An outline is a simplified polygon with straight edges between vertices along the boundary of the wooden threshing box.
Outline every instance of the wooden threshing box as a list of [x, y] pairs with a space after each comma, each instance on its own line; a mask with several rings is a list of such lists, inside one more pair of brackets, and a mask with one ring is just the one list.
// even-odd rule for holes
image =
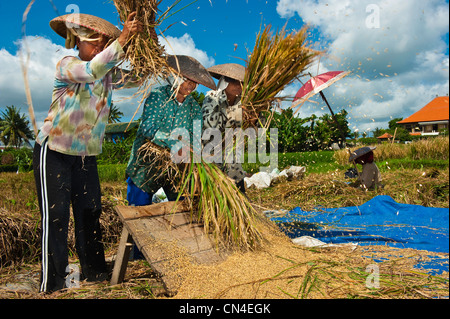
[[175, 261], [184, 255], [190, 262], [200, 264], [209, 264], [223, 261], [227, 255], [226, 251], [219, 249], [205, 234], [203, 226], [191, 221], [189, 207], [185, 202], [181, 201], [176, 204], [172, 201], [145, 206], [117, 206], [116, 210], [123, 223], [123, 229], [112, 275], [111, 284], [117, 284], [123, 281], [133, 240], [153, 269], [160, 277], [168, 294], [176, 294], [177, 283], [169, 273], [176, 271], [177, 265]]

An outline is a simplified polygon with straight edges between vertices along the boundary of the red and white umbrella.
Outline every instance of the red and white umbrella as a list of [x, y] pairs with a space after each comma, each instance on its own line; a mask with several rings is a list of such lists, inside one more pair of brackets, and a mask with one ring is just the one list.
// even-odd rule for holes
[[327, 72], [314, 77], [313, 77], [304, 84], [295, 95], [291, 108], [295, 108], [297, 106], [302, 104], [310, 98], [316, 94], [320, 92], [334, 83], [348, 75], [351, 71], [330, 71], [332, 72]]
[[326, 104], [342, 136], [341, 144], [345, 143], [345, 134], [342, 129], [336, 117], [322, 91], [337, 81], [348, 75], [351, 71], [331, 71], [319, 75], [308, 80], [306, 84], [302, 86], [295, 96], [291, 108], [296, 108], [294, 107], [300, 106], [315, 94], [319, 93]]

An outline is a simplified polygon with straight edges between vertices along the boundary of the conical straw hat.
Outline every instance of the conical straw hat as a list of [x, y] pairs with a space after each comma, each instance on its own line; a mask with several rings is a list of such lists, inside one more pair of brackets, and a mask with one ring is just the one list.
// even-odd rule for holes
[[241, 65], [233, 63], [227, 63], [229, 64], [224, 64], [218, 65], [208, 68], [208, 72], [214, 77], [218, 79], [220, 79], [222, 75], [223, 76], [228, 77], [241, 82], [244, 82], [245, 72], [245, 67]]
[[349, 161], [351, 162], [360, 157], [376, 149], [376, 147], [368, 146], [370, 147], [363, 147], [356, 150], [352, 152], [351, 153], [350, 158], [349, 156]]
[[194, 58], [189, 56], [181, 55], [169, 55], [168, 58], [168, 63], [170, 67], [179, 73], [183, 76], [195, 82], [203, 85], [213, 90], [217, 90], [214, 80], [203, 65]]
[[56, 33], [66, 39], [67, 33], [67, 28], [71, 26], [81, 26], [92, 30], [109, 38], [115, 39], [119, 37], [121, 33], [121, 31], [111, 23], [101, 18], [87, 14], [73, 13], [57, 17], [50, 21], [50, 26]]

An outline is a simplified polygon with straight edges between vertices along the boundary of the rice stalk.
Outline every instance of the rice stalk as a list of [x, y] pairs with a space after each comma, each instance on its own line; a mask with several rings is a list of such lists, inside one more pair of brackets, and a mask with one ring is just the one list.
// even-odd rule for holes
[[[159, 43], [155, 29], [161, 25], [163, 21], [184, 9], [186, 6], [174, 12], [174, 9], [182, 0], [177, 0], [162, 13], [158, 8], [163, 0], [113, 0], [115, 6], [119, 15], [122, 24], [126, 21], [130, 13], [137, 11], [137, 18], [142, 22], [144, 27], [144, 31], [133, 35], [128, 41], [126, 45], [127, 48], [124, 60], [130, 64], [131, 68], [123, 78], [135, 83], [139, 86], [137, 92], [130, 98], [140, 97], [140, 102], [138, 108], [133, 116], [134, 117], [155, 83], [165, 78], [174, 73], [168, 65], [167, 61], [165, 48]], [[167, 29], [159, 34], [164, 37], [164, 33]]]
[[132, 0], [113, 0], [116, 7], [122, 23], [126, 21], [130, 13], [137, 11], [137, 18], [144, 24], [144, 31], [138, 34], [134, 34], [127, 42], [127, 49], [125, 59], [129, 61], [131, 65], [131, 72], [138, 80], [152, 76], [158, 77], [167, 65], [163, 57], [164, 49], [158, 42], [158, 40], [155, 36], [155, 27], [159, 26], [156, 17], [161, 0], [150, 0], [146, 1]]
[[[38, 134], [38, 129], [35, 117], [34, 109], [32, 101], [31, 93], [28, 76], [29, 63], [30, 59], [30, 51], [27, 44], [26, 34], [25, 29], [26, 31], [26, 25], [27, 17], [31, 8], [35, 1], [36, 0], [31, 0], [23, 14], [22, 23], [22, 46], [19, 51], [19, 55], [22, 73], [24, 81], [24, 85], [25, 91], [28, 107], [29, 114], [35, 136], [39, 135]], [[26, 51], [26, 58], [24, 58], [23, 53], [24, 48]]]
[[271, 27], [269, 24], [263, 31], [258, 34], [254, 49], [247, 61], [246, 66], [241, 103], [244, 110], [244, 126], [248, 126], [256, 120], [261, 112], [269, 111], [273, 111], [276, 102], [279, 102], [286, 97], [279, 97], [279, 93], [288, 85], [294, 81], [297, 77], [302, 75], [321, 53], [321, 52], [311, 49], [310, 44], [307, 40], [308, 34], [308, 26], [303, 27], [300, 31], [287, 34], [285, 27], [274, 35], [271, 32]]
[[142, 156], [149, 170], [161, 172], [158, 178], [164, 178], [172, 183], [178, 192], [178, 198], [185, 197], [190, 203], [192, 220], [202, 224], [206, 234], [212, 236], [217, 246], [223, 246], [229, 249], [237, 248], [244, 250], [252, 250], [258, 248], [263, 241], [263, 237], [259, 228], [264, 220], [253, 207], [246, 196], [242, 194], [232, 180], [227, 177], [216, 165], [207, 163], [203, 160], [199, 163], [175, 164], [170, 157], [170, 152], [155, 146], [150, 142], [146, 142], [140, 149], [139, 154], [146, 154]]

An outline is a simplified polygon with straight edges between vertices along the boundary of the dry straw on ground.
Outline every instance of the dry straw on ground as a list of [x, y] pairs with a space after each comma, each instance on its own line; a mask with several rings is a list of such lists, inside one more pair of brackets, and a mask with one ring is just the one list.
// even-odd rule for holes
[[[175, 298], [190, 298], [275, 299], [285, 298], [290, 299], [379, 298], [420, 298], [443, 297], [448, 296], [448, 281], [445, 277], [430, 276], [419, 270], [413, 270], [414, 264], [427, 258], [427, 252], [409, 250], [393, 249], [386, 247], [366, 247], [306, 248], [294, 245], [283, 235], [271, 232], [266, 235], [270, 242], [260, 251], [232, 255], [222, 264], [206, 266], [194, 266], [185, 270], [183, 282]], [[367, 267], [375, 264], [379, 267], [380, 275], [379, 287], [375, 287], [370, 281], [370, 271]], [[385, 259], [385, 262], [374, 262], [375, 254], [377, 258]]]
[[[150, 92], [155, 83], [166, 78], [174, 73], [168, 65], [166, 52], [164, 47], [159, 42], [155, 28], [159, 28], [164, 21], [168, 18], [182, 10], [184, 7], [178, 10], [175, 9], [182, 0], [176, 0], [163, 12], [157, 7], [161, 4], [161, 0], [149, 0], [145, 1], [137, 0], [113, 0], [120, 17], [122, 23], [127, 20], [130, 13], [137, 12], [137, 19], [143, 23], [144, 32], [133, 35], [126, 45], [126, 53], [124, 61], [130, 64], [130, 71], [125, 78], [130, 79], [130, 76], [139, 86], [137, 92], [130, 98], [140, 98], [139, 106], [130, 121], [131, 122]], [[163, 37], [165, 30], [163, 30], [158, 33]]]
[[[164, 74], [167, 68], [167, 61], [164, 56], [165, 50], [159, 43], [156, 35], [155, 28], [159, 26], [162, 21], [164, 14], [157, 19], [158, 11], [158, 6], [161, 1], [153, 0], [144, 1], [134, 0], [113, 0], [118, 12], [122, 23], [126, 21], [131, 12], [137, 12], [137, 18], [143, 23], [144, 32], [133, 35], [127, 44], [127, 48], [125, 58], [131, 65], [131, 74], [139, 80], [155, 79]], [[141, 88], [146, 87], [141, 85]]]
[[[373, 145], [377, 147], [374, 151], [374, 161], [384, 161], [390, 159], [395, 159], [410, 158], [416, 160], [424, 159], [447, 160], [449, 159], [449, 137], [441, 136], [428, 139], [423, 139], [415, 141], [408, 145], [395, 143], [386, 143]], [[340, 165], [348, 165], [349, 153], [347, 149], [342, 149], [334, 153], [333, 157]], [[354, 147], [349, 150], [352, 152], [360, 147]]]
[[[429, 259], [430, 252], [390, 248], [382, 246], [360, 247], [354, 250], [349, 247], [318, 249], [308, 249], [293, 245], [286, 237], [277, 232], [270, 231], [264, 234], [268, 241], [258, 251], [235, 252], [223, 263], [207, 266], [196, 266], [181, 260], [186, 265], [171, 275], [177, 276], [179, 283], [177, 298], [383, 298], [431, 298], [448, 296], [448, 273], [438, 276], [431, 276], [426, 271], [414, 268], [415, 263]], [[266, 190], [249, 189], [247, 193], [250, 199], [260, 210], [271, 209], [290, 209], [299, 206], [307, 210], [319, 205], [334, 207], [360, 205], [377, 195], [390, 195], [398, 202], [437, 207], [448, 207], [448, 186], [449, 174], [448, 169], [435, 174], [425, 174], [426, 170], [401, 170], [383, 173], [386, 187], [376, 192], [365, 192], [350, 187], [338, 181], [343, 172], [332, 174], [308, 174], [303, 179], [277, 184]], [[146, 261], [130, 262], [124, 283], [112, 286], [107, 282], [99, 283], [81, 283], [81, 288], [62, 291], [48, 296], [39, 294], [34, 290], [3, 287], [8, 283], [21, 283], [32, 278], [38, 278], [39, 264], [30, 256], [32, 252], [23, 250], [17, 257], [14, 266], [1, 265], [0, 274], [0, 298], [166, 298], [160, 283]], [[32, 174], [1, 173], [0, 182], [5, 192], [1, 192], [2, 217], [20, 217], [22, 222], [34, 226], [21, 228], [15, 235], [18, 241], [24, 241], [38, 253], [40, 243], [29, 236], [39, 234], [39, 220]], [[110, 228], [103, 233], [107, 247], [117, 247], [121, 229], [117, 217], [111, 209], [119, 201], [122, 205], [127, 184], [121, 183], [102, 185], [105, 221], [102, 226]], [[380, 289], [371, 289], [366, 286], [367, 266], [376, 261], [380, 268]], [[5, 236], [14, 226], [0, 229]], [[109, 257], [116, 252], [116, 248], [106, 250]]]

